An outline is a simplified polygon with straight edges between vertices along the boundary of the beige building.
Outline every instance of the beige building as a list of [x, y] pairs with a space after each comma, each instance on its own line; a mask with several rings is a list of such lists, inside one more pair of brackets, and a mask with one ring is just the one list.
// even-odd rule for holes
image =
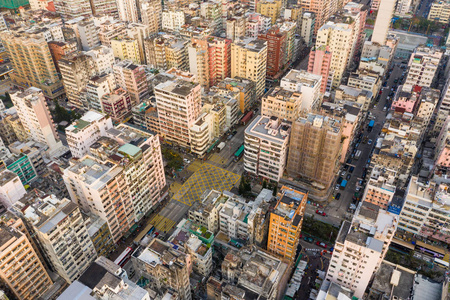
[[248, 79], [254, 81], [256, 85], [256, 97], [260, 97], [264, 94], [266, 74], [267, 58], [267, 42], [262, 40], [248, 38], [238, 42], [232, 43], [231, 48], [231, 78], [239, 77]]
[[289, 139], [291, 128], [290, 122], [286, 122], [275, 116], [270, 117], [262, 116], [257, 116], [250, 125], [246, 128], [244, 140], [245, 149], [244, 160], [244, 169], [248, 172], [278, 182], [283, 175], [286, 165], [286, 160], [288, 149]]
[[264, 0], [260, 1], [257, 1], [257, 8], [256, 12], [259, 13], [264, 16], [271, 18], [272, 24], [275, 24], [277, 20], [280, 16], [282, 5], [283, 4], [282, 0]]
[[137, 64], [142, 64], [139, 48], [138, 40], [129, 38], [119, 38], [111, 40], [111, 46], [113, 50], [114, 57], [118, 58], [121, 60], [130, 60]]
[[46, 98], [52, 99], [56, 99], [64, 94], [64, 87], [59, 77], [54, 63], [46, 40], [39, 35], [35, 34], [28, 34], [24, 31], [13, 32], [5, 31], [0, 34], [1, 41], [11, 61], [14, 72], [10, 74], [11, 79], [13, 83], [24, 87], [33, 86], [42, 90]]
[[128, 92], [131, 98], [132, 106], [134, 106], [149, 98], [149, 89], [147, 80], [147, 76], [143, 65], [137, 65], [129, 60], [125, 60], [114, 64], [113, 68], [115, 80], [116, 84]]
[[64, 181], [69, 191], [71, 199], [81, 207], [83, 211], [98, 215], [107, 221], [113, 240], [116, 242], [138, 221], [156, 205], [161, 201], [162, 190], [166, 184], [159, 141], [158, 136], [122, 124], [117, 127], [107, 131], [107, 136], [102, 137], [90, 146], [90, 154], [81, 158], [64, 171]]
[[417, 85], [423, 87], [430, 87], [433, 82], [435, 78], [436, 72], [440, 64], [441, 59], [443, 55], [442, 51], [436, 48], [431, 48], [421, 46], [423, 47], [417, 47], [412, 55], [408, 64], [409, 69], [407, 77], [405, 82], [403, 86], [403, 91], [411, 91], [414, 86]]
[[181, 79], [176, 79], [161, 83], [154, 88], [159, 119], [161, 136], [170, 142], [177, 144], [183, 147], [190, 148], [191, 139], [190, 136], [190, 129], [195, 123], [200, 114], [201, 108], [201, 88], [199, 84], [195, 84]]
[[157, 0], [146, 0], [141, 2], [140, 3], [140, 10], [142, 21], [142, 23], [149, 26], [149, 31], [153, 34], [159, 33], [162, 25], [162, 5], [161, 1]]
[[148, 38], [145, 41], [145, 52], [147, 64], [152, 67], [161, 70], [167, 70], [171, 68], [174, 68], [185, 71], [189, 70], [188, 47], [189, 41], [173, 35], [166, 34]]
[[428, 20], [446, 24], [450, 21], [450, 2], [446, 1], [442, 1], [436, 0], [431, 5], [430, 10], [428, 14]]
[[342, 133], [342, 122], [338, 119], [311, 113], [294, 121], [292, 126], [287, 164], [287, 170], [288, 176], [306, 183], [318, 190], [327, 191], [333, 182], [340, 166], [340, 159], [342, 147], [342, 143], [341, 139]]
[[14, 210], [25, 219], [34, 236], [38, 241], [42, 253], [53, 269], [65, 280], [70, 283], [79, 277], [95, 259], [97, 256], [94, 246], [90, 238], [79, 208], [75, 203], [65, 198], [59, 199], [53, 195], [45, 195], [44, 192], [36, 191], [36, 193], [31, 193], [17, 202], [14, 206]]
[[31, 300], [37, 299], [45, 293], [52, 285], [52, 281], [39, 256], [35, 251], [29, 234], [22, 220], [7, 212], [1, 216], [0, 229], [0, 277], [2, 281], [18, 299]]
[[261, 115], [268, 117], [274, 116], [286, 121], [292, 122], [296, 120], [300, 115], [302, 104], [302, 93], [289, 91], [279, 87], [272, 88], [268, 93], [267, 92], [261, 100]]
[[254, 82], [250, 80], [243, 78], [237, 77], [232, 78], [227, 78], [222, 81], [216, 86], [212, 87], [211, 90], [216, 93], [228, 95], [230, 93], [237, 93], [238, 106], [242, 114], [249, 111], [256, 101], [256, 86]]

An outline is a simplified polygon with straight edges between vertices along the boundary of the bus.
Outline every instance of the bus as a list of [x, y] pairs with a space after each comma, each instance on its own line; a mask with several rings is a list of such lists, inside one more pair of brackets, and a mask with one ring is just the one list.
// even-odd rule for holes
[[434, 263], [441, 267], [441, 268], [448, 269], [449, 267], [449, 263], [445, 261], [438, 258], [435, 258], [434, 261]]
[[244, 145], [243, 143], [235, 153], [234, 156], [234, 161], [239, 161], [239, 159], [243, 156], [244, 152]]
[[357, 151], [355, 155], [354, 159], [357, 160], [359, 159], [362, 153], [362, 151], [361, 150], [357, 150]]
[[113, 262], [121, 267], [122, 267], [126, 264], [131, 257], [133, 250], [131, 247], [127, 247], [119, 256], [119, 257]]

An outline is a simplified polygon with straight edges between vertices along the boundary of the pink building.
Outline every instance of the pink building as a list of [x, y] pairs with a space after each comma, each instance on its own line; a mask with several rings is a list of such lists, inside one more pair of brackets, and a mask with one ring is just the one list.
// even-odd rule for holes
[[131, 98], [128, 92], [123, 89], [119, 87], [112, 92], [103, 96], [101, 100], [103, 109], [106, 114], [110, 115], [113, 120], [120, 122], [125, 118], [132, 108], [132, 103]]
[[329, 46], [321, 46], [321, 47], [313, 49], [310, 53], [308, 64], [308, 72], [311, 73], [322, 76], [321, 89], [321, 93], [325, 93], [327, 90], [327, 85], [329, 80], [330, 72], [330, 67], [331, 63], [332, 53], [329, 48]]
[[418, 103], [419, 94], [420, 94], [422, 88], [419, 86], [414, 86], [412, 93], [401, 91], [398, 96], [393, 102], [391, 106], [391, 109], [398, 112], [404, 112], [413, 113]]
[[129, 60], [124, 60], [126, 61], [121, 61], [115, 64], [113, 68], [114, 70], [114, 75], [116, 82], [118, 86], [124, 89], [128, 92], [133, 106], [138, 104], [149, 98], [149, 89], [146, 75], [145, 71], [144, 66], [135, 64]]

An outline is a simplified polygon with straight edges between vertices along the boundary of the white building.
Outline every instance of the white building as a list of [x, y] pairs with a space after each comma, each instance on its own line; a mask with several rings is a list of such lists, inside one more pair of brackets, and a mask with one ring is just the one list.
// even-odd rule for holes
[[301, 19], [300, 34], [306, 43], [308, 47], [311, 47], [314, 34], [315, 24], [315, 14], [312, 12], [307, 11], [302, 14]]
[[177, 31], [181, 29], [181, 28], [185, 23], [185, 15], [183, 11], [181, 10], [176, 11], [170, 10], [164, 10], [162, 13], [162, 29], [164, 30], [173, 31]]
[[286, 76], [281, 79], [280, 85], [283, 89], [294, 92], [302, 92], [302, 104], [301, 108], [305, 111], [310, 111], [319, 107], [321, 103], [321, 94], [320, 92], [322, 76], [310, 73], [304, 70], [298, 70], [292, 69]]
[[45, 193], [33, 192], [24, 197], [14, 205], [14, 210], [25, 218], [33, 234], [34, 238], [38, 240], [42, 251], [47, 260], [60, 276], [70, 283], [77, 279], [95, 259], [97, 255], [93, 244], [89, 237], [88, 232], [79, 208], [76, 204], [68, 199], [59, 199], [53, 195], [45, 195]]
[[354, 291], [354, 296], [358, 298], [362, 298], [372, 276], [381, 264], [388, 249], [397, 227], [398, 216], [380, 209], [379, 207], [369, 203], [365, 202], [359, 205], [352, 222], [344, 221], [337, 237], [326, 278], [326, 280], [333, 282]]
[[102, 102], [101, 100], [103, 96], [112, 93], [115, 88], [116, 88], [116, 84], [115, 77], [113, 73], [102, 73], [104, 74], [90, 78], [86, 86], [86, 105], [83, 105], [98, 112], [103, 112]]
[[417, 47], [411, 57], [408, 64], [408, 74], [405, 82], [403, 88], [404, 91], [411, 91], [414, 86], [416, 85], [424, 87], [430, 87], [434, 79], [442, 57], [444, 53], [438, 49], [434, 48], [424, 47]]
[[113, 128], [112, 120], [109, 116], [93, 111], [89, 111], [65, 129], [68, 145], [73, 157], [80, 158], [89, 152], [89, 147], [99, 138], [106, 135], [106, 131]]
[[26, 194], [26, 191], [18, 175], [9, 170], [5, 170], [0, 173], [0, 202], [5, 208], [9, 208]]
[[11, 98], [21, 122], [27, 132], [29, 137], [33, 140], [47, 145], [50, 152], [63, 147], [58, 135], [45, 98], [42, 90], [34, 87], [30, 87], [23, 92], [17, 92], [11, 95]]
[[265, 117], [258, 116], [254, 120], [245, 130], [245, 140], [244, 169], [248, 172], [278, 182], [281, 178], [285, 169], [291, 124], [282, 122], [278, 117]]
[[95, 65], [97, 74], [107, 73], [111, 73], [112, 71], [112, 67], [115, 61], [114, 54], [111, 48], [103, 45], [96, 47], [84, 53], [86, 55], [90, 56]]
[[121, 20], [127, 22], [139, 22], [138, 9], [138, 2], [135, 0], [117, 0], [116, 2], [119, 14], [120, 21]]
[[385, 45], [386, 39], [388, 35], [388, 31], [391, 23], [392, 17], [394, 13], [395, 7], [397, 0], [384, 0], [380, 2], [379, 11], [384, 13], [378, 13], [377, 15], [371, 41], [380, 45]]

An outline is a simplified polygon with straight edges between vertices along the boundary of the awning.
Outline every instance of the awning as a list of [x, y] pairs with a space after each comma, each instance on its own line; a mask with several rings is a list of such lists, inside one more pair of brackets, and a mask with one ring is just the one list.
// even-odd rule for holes
[[414, 250], [415, 246], [415, 245], [412, 244], [402, 240], [395, 238], [393, 238], [392, 241], [392, 243], [402, 246], [411, 250]]
[[440, 247], [427, 244], [420, 241], [416, 241], [416, 245], [417, 247], [421, 247], [427, 249], [445, 256], [446, 253], [445, 249], [444, 249]]
[[130, 229], [129, 232], [132, 233], [138, 228], [138, 224], [134, 224]]

